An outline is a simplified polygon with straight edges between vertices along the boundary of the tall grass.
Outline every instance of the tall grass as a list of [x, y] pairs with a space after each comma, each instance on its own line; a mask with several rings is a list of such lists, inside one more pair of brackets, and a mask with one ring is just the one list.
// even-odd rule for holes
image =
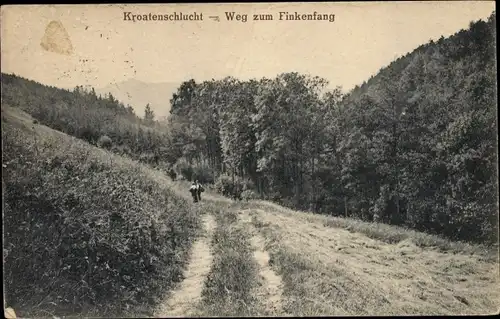
[[234, 212], [225, 210], [215, 214], [217, 222], [217, 227], [212, 241], [214, 249], [214, 263], [205, 283], [203, 294], [203, 301], [202, 305], [204, 314], [210, 316], [250, 316], [259, 315], [259, 309], [256, 308], [257, 300], [254, 295], [254, 290], [258, 281], [258, 266], [256, 262], [253, 258], [253, 252], [249, 240], [249, 235], [244, 228], [237, 226], [238, 217]]
[[185, 199], [175, 195], [166, 185], [150, 178], [151, 173], [147, 167], [122, 158], [66, 135], [32, 123], [29, 118], [14, 111], [5, 113], [2, 105], [2, 122], [4, 202], [4, 270], [6, 301], [21, 316], [74, 315], [106, 316], [147, 315], [151, 305], [180, 278], [190, 245], [199, 227], [199, 219]]

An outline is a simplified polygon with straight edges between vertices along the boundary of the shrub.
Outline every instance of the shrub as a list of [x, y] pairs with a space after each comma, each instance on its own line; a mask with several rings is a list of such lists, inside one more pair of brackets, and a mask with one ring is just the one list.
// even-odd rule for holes
[[112, 141], [111, 138], [105, 135], [104, 135], [100, 137], [97, 142], [97, 145], [102, 148], [110, 149], [112, 145]]
[[242, 199], [247, 201], [252, 200], [260, 199], [260, 196], [257, 194], [258, 193], [252, 190], [248, 189], [244, 191], [243, 191], [241, 195]]
[[175, 181], [177, 176], [177, 174], [173, 168], [169, 168], [171, 169], [168, 169], [167, 173], [172, 180]]
[[150, 164], [155, 164], [158, 162], [158, 158], [157, 157], [154, 153], [150, 152], [145, 152], [147, 153], [141, 153], [139, 157], [139, 161], [143, 163]]
[[251, 181], [247, 179], [244, 179], [238, 176], [230, 176], [226, 174], [221, 174], [214, 184], [216, 191], [224, 196], [236, 199], [242, 199], [242, 193], [245, 191], [250, 191], [253, 189], [253, 185]]
[[183, 157], [174, 166], [174, 170], [186, 180], [191, 181], [197, 180], [203, 184], [213, 184], [215, 180], [212, 170], [209, 166], [204, 164], [198, 165], [192, 165], [187, 162]]
[[215, 180], [212, 170], [208, 165], [197, 165], [193, 166], [193, 174], [192, 179], [194, 180], [198, 180], [200, 183], [205, 184], [212, 184], [216, 181]]
[[185, 159], [180, 159], [174, 166], [174, 168], [178, 173], [180, 175], [185, 179], [189, 181], [192, 181], [193, 173], [194, 173], [193, 168]]
[[132, 152], [129, 146], [125, 144], [121, 144], [123, 145], [114, 145], [111, 147], [111, 151], [122, 156], [131, 156], [132, 154]]

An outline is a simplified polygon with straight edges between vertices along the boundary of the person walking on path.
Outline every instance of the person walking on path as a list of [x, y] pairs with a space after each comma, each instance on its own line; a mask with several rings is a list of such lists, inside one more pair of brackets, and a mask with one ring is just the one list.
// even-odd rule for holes
[[204, 189], [202, 185], [196, 180], [192, 183], [192, 184], [189, 190], [191, 193], [193, 197], [193, 200], [195, 203], [201, 201], [201, 193], [204, 192]]
[[198, 201], [201, 201], [201, 193], [204, 192], [204, 189], [202, 185], [196, 180], [195, 182], [197, 185], [197, 189]]
[[193, 200], [195, 203], [198, 202], [198, 189], [196, 181], [194, 181], [189, 189], [190, 192], [193, 198]]

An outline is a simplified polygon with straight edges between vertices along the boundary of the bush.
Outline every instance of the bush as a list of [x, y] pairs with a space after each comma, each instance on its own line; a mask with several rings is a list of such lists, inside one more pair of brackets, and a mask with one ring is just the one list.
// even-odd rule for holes
[[167, 173], [172, 180], [175, 181], [177, 176], [177, 174], [174, 169], [170, 168], [171, 169], [168, 169]]
[[158, 162], [158, 156], [151, 152], [147, 152], [145, 153], [141, 153], [139, 157], [139, 161], [143, 163], [150, 164], [157, 164]]
[[122, 156], [131, 156], [132, 154], [132, 152], [129, 146], [124, 144], [122, 145], [113, 145], [111, 149], [111, 151]]
[[174, 166], [174, 168], [177, 172], [178, 174], [182, 176], [185, 180], [192, 181], [193, 173], [194, 171], [192, 166], [184, 159], [180, 159]]
[[232, 198], [242, 200], [242, 195], [244, 191], [250, 191], [253, 189], [253, 185], [251, 181], [247, 179], [243, 179], [238, 176], [230, 176], [226, 174], [221, 174], [214, 184], [216, 191], [224, 196]]
[[185, 180], [192, 181], [197, 180], [203, 184], [213, 184], [215, 180], [212, 170], [208, 165], [191, 165], [184, 159], [180, 159], [174, 167], [178, 174], [182, 176]]
[[245, 201], [260, 199], [259, 193], [258, 195], [255, 191], [248, 189], [244, 191], [243, 191], [241, 196], [243, 200], [247, 200]]
[[103, 135], [98, 139], [97, 144], [99, 147], [109, 149], [112, 147], [112, 142], [111, 138], [105, 135]]
[[205, 184], [212, 184], [216, 181], [215, 180], [212, 170], [209, 166], [205, 165], [195, 165], [193, 168], [193, 174], [192, 179], [194, 180], [198, 180], [200, 183]]

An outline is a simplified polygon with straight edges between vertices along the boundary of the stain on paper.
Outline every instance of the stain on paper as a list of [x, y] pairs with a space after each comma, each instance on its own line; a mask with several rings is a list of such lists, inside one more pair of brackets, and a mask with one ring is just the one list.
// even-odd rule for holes
[[4, 317], [7, 318], [17, 318], [16, 315], [16, 314], [13, 308], [9, 307], [5, 309], [4, 310]]
[[48, 51], [60, 54], [67, 55], [71, 55], [73, 52], [73, 47], [69, 37], [69, 35], [63, 25], [60, 21], [51, 21], [47, 26], [43, 37], [40, 44], [42, 48]]

